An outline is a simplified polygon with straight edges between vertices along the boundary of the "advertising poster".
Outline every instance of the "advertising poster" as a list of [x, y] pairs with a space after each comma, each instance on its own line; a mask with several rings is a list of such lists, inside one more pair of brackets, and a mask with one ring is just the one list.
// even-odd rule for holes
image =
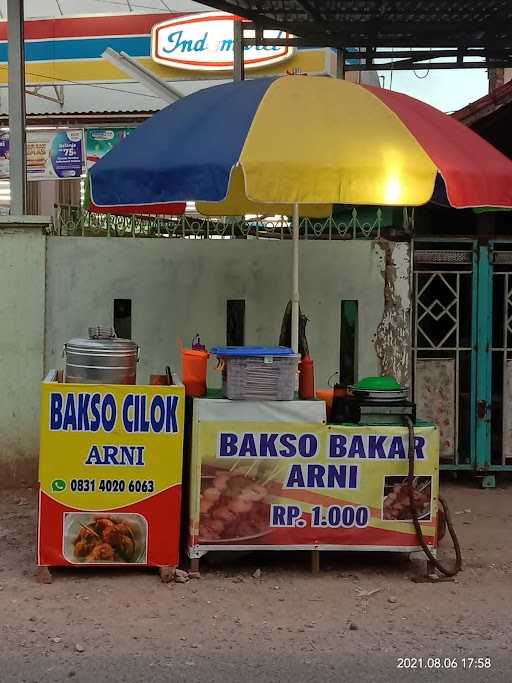
[[[80, 178], [84, 171], [84, 149], [83, 130], [79, 129], [46, 131], [27, 131], [26, 155], [27, 159], [27, 180], [47, 180]], [[3, 133], [0, 137], [0, 178], [9, 179], [9, 138], [8, 133]]]
[[[406, 483], [408, 468], [407, 450], [408, 441], [406, 428], [389, 426], [338, 426], [321, 424], [216, 420], [205, 419], [203, 406], [202, 418], [194, 422], [189, 547], [190, 557], [197, 557], [209, 550], [285, 547], [297, 549], [322, 548], [408, 551], [420, 548], [412, 522]], [[433, 426], [416, 427], [415, 470], [416, 503], [426, 542], [435, 548], [439, 463], [438, 429]]]
[[9, 137], [8, 133], [0, 133], [0, 179], [9, 179]]
[[86, 151], [87, 169], [89, 169], [100, 159], [130, 134], [135, 129], [133, 128], [116, 128], [108, 129], [104, 128], [90, 129], [86, 130]]
[[86, 385], [44, 382], [42, 391], [40, 460], [39, 471], [40, 489], [38, 542], [38, 564], [45, 566], [76, 565], [129, 565], [174, 566], [178, 564], [183, 444], [184, 390], [182, 386]]

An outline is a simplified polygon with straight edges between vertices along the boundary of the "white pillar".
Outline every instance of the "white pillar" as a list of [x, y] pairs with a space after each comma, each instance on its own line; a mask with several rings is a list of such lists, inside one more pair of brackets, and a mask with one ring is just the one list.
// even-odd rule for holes
[[26, 214], [26, 181], [25, 128], [26, 117], [25, 84], [24, 39], [24, 15], [23, 0], [8, 0], [8, 89], [9, 111], [9, 144], [10, 168], [11, 215], [20, 216]]
[[295, 353], [299, 353], [299, 303], [300, 299], [299, 284], [299, 204], [293, 204], [293, 246], [292, 269], [292, 304], [291, 327], [291, 342], [292, 348]]
[[33, 216], [1, 216], [0, 221], [0, 316], [2, 322], [2, 332], [0, 336], [0, 353], [2, 372], [2, 389], [0, 393], [0, 488], [33, 485], [37, 480], [37, 471], [39, 440], [39, 418], [40, 386], [44, 371], [45, 325], [46, 239], [44, 232], [49, 223], [49, 217]]

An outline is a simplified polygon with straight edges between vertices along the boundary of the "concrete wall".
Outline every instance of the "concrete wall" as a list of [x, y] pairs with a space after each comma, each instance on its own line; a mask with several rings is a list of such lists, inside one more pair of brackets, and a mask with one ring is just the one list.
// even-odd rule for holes
[[0, 317], [1, 324], [0, 341], [0, 375], [1, 379], [0, 402], [0, 487], [37, 481], [37, 459], [39, 436], [39, 415], [40, 383], [43, 372], [45, 289], [45, 240], [38, 217], [33, 225], [23, 228], [15, 227], [16, 220], [3, 217], [4, 224], [0, 226]]
[[[138, 381], [146, 382], [150, 373], [161, 372], [166, 364], [180, 368], [176, 339], [181, 336], [187, 345], [198, 331], [207, 345], [225, 344], [227, 299], [245, 299], [247, 344], [275, 345], [278, 341], [283, 313], [289, 297], [291, 273], [291, 242], [271, 241], [45, 237], [40, 228], [17, 229], [12, 222], [0, 229], [0, 314], [1, 318], [0, 353], [2, 388], [0, 395], [0, 487], [34, 482], [37, 478], [40, 382], [48, 369], [63, 367], [62, 345], [72, 337], [86, 336], [88, 325], [113, 325], [113, 298], [132, 299], [132, 337], [142, 347]], [[358, 376], [396, 370], [398, 375], [407, 349], [409, 304], [407, 287], [409, 263], [407, 246], [381, 242], [345, 241], [307, 241], [300, 243], [302, 310], [310, 319], [306, 333], [315, 363], [317, 388], [327, 386], [328, 377], [339, 369], [340, 300], [359, 300]], [[211, 362], [210, 386], [220, 386], [220, 378]]]
[[[207, 345], [225, 344], [226, 324], [226, 299], [238, 298], [246, 300], [246, 344], [274, 344], [278, 342], [283, 312], [289, 297], [291, 273], [291, 243], [275, 241], [184, 240], [56, 237], [48, 239], [45, 369], [62, 367], [62, 346], [69, 338], [86, 335], [88, 325], [112, 325], [113, 298], [132, 298], [132, 337], [142, 347], [138, 381], [146, 381], [151, 372], [160, 372], [167, 363], [180, 367], [176, 339], [181, 336], [187, 344], [198, 331]], [[332, 242], [301, 242], [301, 283], [303, 312], [310, 318], [307, 334], [316, 369], [318, 387], [327, 386], [327, 379], [339, 366], [340, 305], [341, 299], [358, 299], [360, 303], [359, 376], [378, 373], [379, 366], [373, 338], [382, 319], [384, 308], [384, 283], [382, 271], [382, 250], [375, 244], [360, 241]], [[220, 381], [211, 364], [209, 383], [219, 385]]]

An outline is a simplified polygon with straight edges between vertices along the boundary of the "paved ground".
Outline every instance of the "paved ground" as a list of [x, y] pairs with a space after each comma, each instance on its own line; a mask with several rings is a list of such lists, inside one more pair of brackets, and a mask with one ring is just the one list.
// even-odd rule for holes
[[[307, 557], [298, 553], [255, 555], [243, 557], [213, 557], [202, 565], [202, 579], [183, 584], [162, 585], [154, 572], [57, 571], [52, 586], [40, 585], [34, 582], [35, 493], [29, 490], [0, 492], [0, 683], [77, 681], [83, 683], [162, 681], [248, 682], [415, 681], [511, 681], [512, 656], [510, 643], [512, 564], [512, 486], [502, 486], [493, 491], [480, 490], [469, 484], [444, 485], [444, 495], [449, 499], [464, 550], [465, 565], [456, 583], [414, 584], [409, 577], [422, 573], [423, 562], [387, 555], [323, 555], [321, 577], [311, 576]], [[423, 662], [406, 660], [406, 667], [416, 663], [416, 669], [398, 668], [399, 658], [422, 658]], [[251, 576], [259, 567], [261, 578]]]

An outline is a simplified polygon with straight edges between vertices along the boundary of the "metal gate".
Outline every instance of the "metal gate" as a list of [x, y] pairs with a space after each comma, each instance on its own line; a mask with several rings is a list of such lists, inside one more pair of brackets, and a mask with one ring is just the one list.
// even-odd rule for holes
[[481, 412], [485, 411], [489, 429], [481, 437], [481, 450], [480, 467], [492, 470], [512, 470], [512, 242], [491, 242], [488, 248], [488, 261], [489, 265], [486, 281], [481, 284], [482, 289], [489, 288], [488, 305], [488, 314], [491, 323], [488, 334], [488, 342], [490, 350], [482, 359], [488, 384], [487, 394], [480, 398], [483, 402]]
[[[471, 469], [491, 474], [496, 471], [512, 470], [512, 242], [493, 242], [481, 246], [469, 241], [428, 242], [420, 239], [415, 242], [414, 261], [413, 378], [414, 395], [420, 415], [433, 420], [441, 427], [441, 468], [446, 469]], [[492, 475], [486, 482], [493, 486]]]
[[418, 405], [418, 416], [433, 420], [439, 425], [441, 441], [440, 447], [441, 467], [447, 469], [472, 469], [475, 465], [476, 358], [477, 327], [476, 323], [478, 266], [475, 246], [472, 241], [440, 242], [417, 240], [414, 247], [413, 290], [413, 331], [412, 358], [414, 398]]

